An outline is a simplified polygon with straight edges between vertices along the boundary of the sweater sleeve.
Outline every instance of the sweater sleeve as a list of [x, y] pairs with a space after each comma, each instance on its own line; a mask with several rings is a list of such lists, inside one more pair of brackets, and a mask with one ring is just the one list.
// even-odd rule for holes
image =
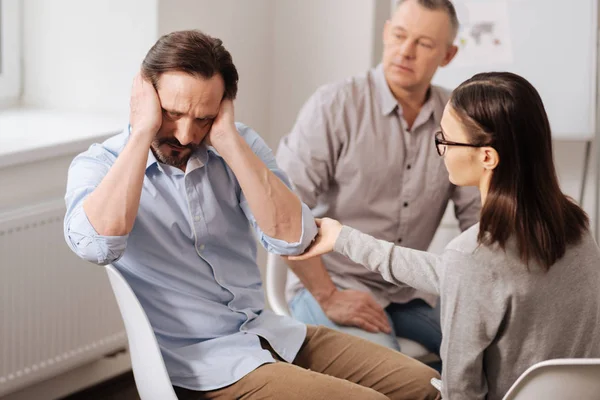
[[443, 335], [440, 355], [445, 367], [442, 372], [443, 388], [443, 398], [455, 400], [468, 400], [486, 399], [488, 392], [488, 383], [484, 368], [484, 359], [487, 348], [494, 342], [503, 323], [508, 309], [502, 282], [494, 277], [489, 265], [483, 265], [477, 262], [471, 254], [453, 250], [446, 250], [442, 256], [444, 261], [441, 288], [441, 322]]
[[380, 240], [344, 225], [333, 249], [355, 262], [361, 264], [371, 271], [379, 273], [387, 281], [395, 285], [405, 284], [427, 293], [439, 295], [439, 289], [441, 260], [440, 256], [425, 252], [397, 246], [390, 242]]

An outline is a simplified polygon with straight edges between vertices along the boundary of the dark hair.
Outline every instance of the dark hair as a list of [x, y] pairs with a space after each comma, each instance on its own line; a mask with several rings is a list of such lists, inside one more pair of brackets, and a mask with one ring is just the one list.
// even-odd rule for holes
[[589, 224], [588, 216], [571, 198], [563, 194], [559, 186], [553, 159], [551, 131], [547, 115], [541, 99], [535, 88], [525, 79], [515, 74], [505, 72], [479, 73], [461, 84], [453, 93], [449, 103], [453, 112], [464, 124], [472, 142], [476, 144], [485, 144], [494, 148], [499, 156], [499, 162], [492, 174], [487, 198], [481, 212], [479, 237], [479, 243], [489, 245], [497, 243], [504, 249], [509, 237], [515, 236], [521, 259], [528, 265], [532, 257], [547, 269], [565, 254], [567, 245], [578, 243]]
[[182, 71], [192, 75], [208, 79], [219, 73], [224, 80], [225, 88], [224, 98], [235, 99], [237, 93], [238, 73], [230, 54], [223, 46], [221, 40], [205, 34], [198, 30], [186, 30], [173, 32], [162, 36], [148, 52], [142, 64], [142, 74], [157, 87], [157, 83], [162, 73], [169, 71]]
[[[459, 29], [459, 21], [457, 15], [456, 10], [454, 6], [450, 0], [416, 0], [417, 4], [427, 9], [434, 11], [441, 10], [445, 12], [448, 16], [450, 20], [452, 31], [452, 42], [455, 39]], [[396, 0], [396, 8], [403, 4], [409, 0]]]

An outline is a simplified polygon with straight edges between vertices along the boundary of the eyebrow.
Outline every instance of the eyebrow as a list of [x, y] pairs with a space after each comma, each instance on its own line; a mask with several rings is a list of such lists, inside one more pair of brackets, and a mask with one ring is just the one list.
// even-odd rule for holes
[[174, 114], [179, 115], [183, 115], [184, 113], [180, 111], [176, 111], [176, 110], [163, 107], [161, 107], [163, 111]]
[[[392, 27], [392, 29], [395, 31], [399, 31], [404, 33], [408, 33], [408, 31], [404, 28], [401, 26], [397, 25]], [[420, 34], [418, 37], [418, 38], [422, 38], [430, 40], [435, 43], [436, 43], [436, 40], [429, 36]]]
[[[170, 109], [163, 107], [161, 107], [163, 111], [177, 115], [183, 115], [186, 113], [179, 111], [175, 111], [177, 110]], [[206, 120], [215, 119], [217, 115], [211, 114], [208, 115], [200, 116], [199, 117], [195, 117], [195, 119], [202, 120]]]

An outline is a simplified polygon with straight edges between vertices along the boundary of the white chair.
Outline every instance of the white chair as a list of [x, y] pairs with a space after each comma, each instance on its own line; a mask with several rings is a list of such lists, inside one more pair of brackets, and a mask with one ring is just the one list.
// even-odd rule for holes
[[533, 399], [556, 400], [595, 400], [600, 398], [600, 359], [555, 359], [541, 362], [534, 365], [525, 371], [512, 386], [505, 396], [503, 400], [529, 400]]
[[154, 332], [144, 311], [136, 296], [127, 282], [118, 270], [113, 265], [107, 265], [106, 270], [124, 322], [128, 340], [133, 372], [138, 392], [141, 400], [178, 400], [176, 396], [166, 369]]
[[[266, 271], [266, 293], [267, 299], [273, 310], [276, 314], [289, 316], [290, 314], [287, 302], [285, 296], [285, 289], [287, 278], [287, 274], [288, 268], [283, 259], [279, 256], [269, 253], [268, 255]], [[437, 360], [437, 357], [429, 352], [425, 347], [418, 343], [408, 339], [398, 337], [398, 341], [402, 352], [411, 357], [423, 361]]]

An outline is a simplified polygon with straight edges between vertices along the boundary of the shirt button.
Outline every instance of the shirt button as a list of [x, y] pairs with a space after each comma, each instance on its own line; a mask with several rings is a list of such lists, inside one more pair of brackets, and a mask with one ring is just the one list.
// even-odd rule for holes
[[404, 202], [403, 205], [404, 207], [408, 207], [408, 202]]
[[399, 238], [397, 242], [400, 244], [401, 242], [402, 244], [402, 238]]
[[201, 244], [199, 248], [201, 252], [202, 251], [205, 249], [205, 245], [203, 243], [202, 246]]
[[407, 166], [408, 171], [409, 170], [411, 169], [411, 165], [409, 163]]
[[196, 222], [200, 221], [201, 218], [200, 215], [196, 215], [194, 218], [194, 219]]

